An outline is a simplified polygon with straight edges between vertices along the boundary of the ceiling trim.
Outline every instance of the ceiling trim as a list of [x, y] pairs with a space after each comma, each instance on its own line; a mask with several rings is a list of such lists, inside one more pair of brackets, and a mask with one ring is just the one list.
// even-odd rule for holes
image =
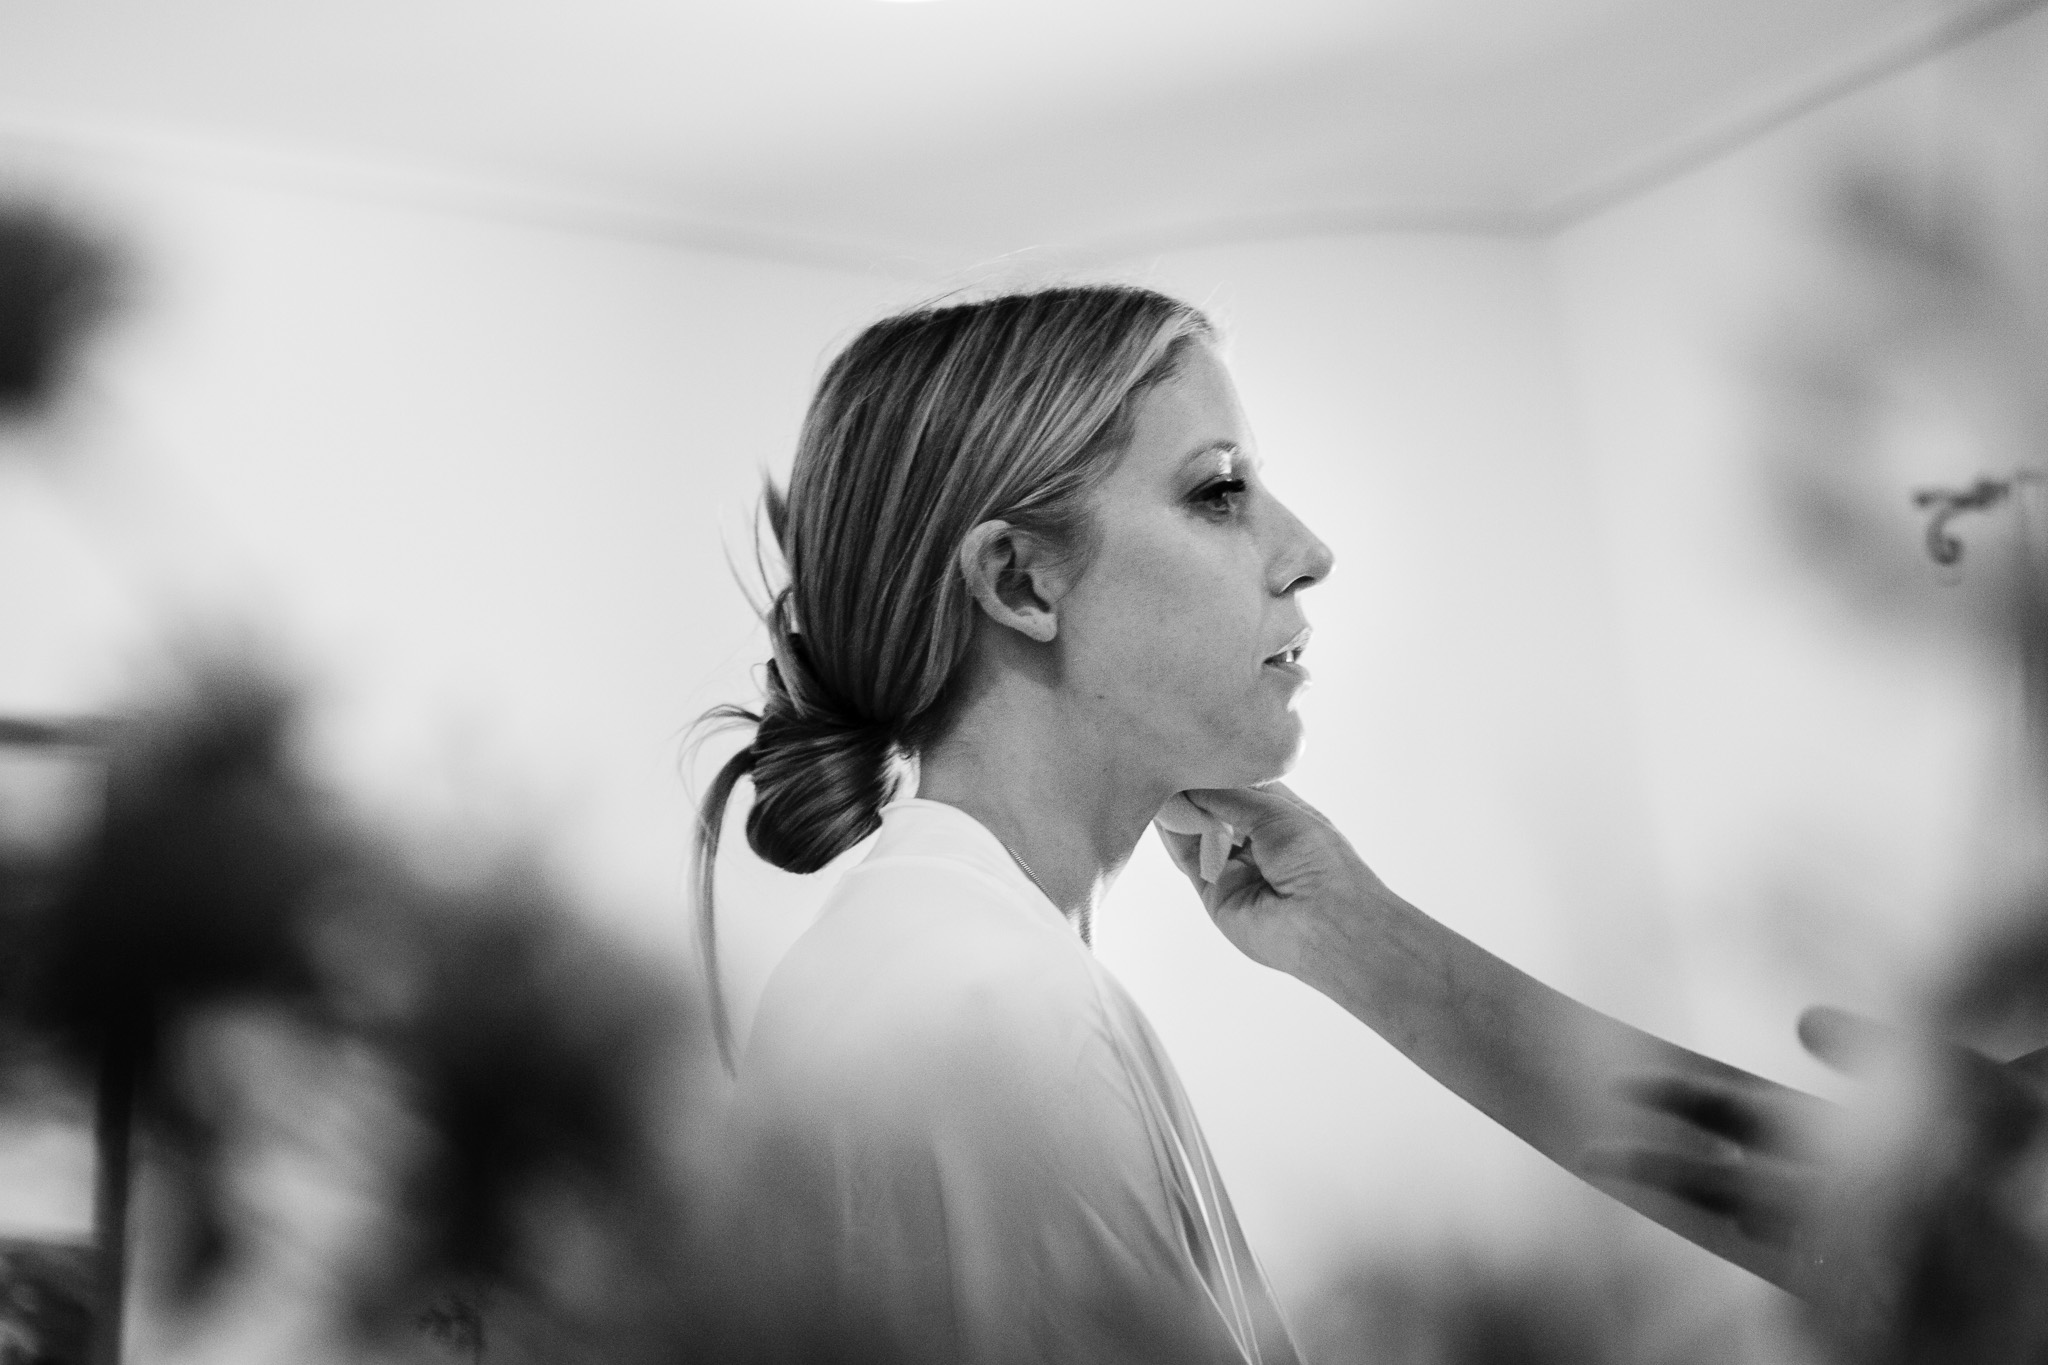
[[1086, 270], [1179, 251], [1252, 242], [1338, 236], [1427, 234], [1535, 238], [1557, 232], [1709, 164], [1769, 132], [1936, 55], [2048, 7], [2048, 0], [1988, 0], [1964, 11], [1942, 6], [1925, 24], [1778, 88], [1734, 113], [1520, 209], [1493, 210], [1438, 205], [1370, 204], [1194, 220], [1002, 252], [975, 262], [937, 260], [857, 241], [794, 236], [745, 224], [684, 214], [625, 196], [586, 192], [559, 182], [499, 177], [440, 164], [406, 162], [310, 147], [61, 119], [0, 107], [0, 188], [67, 191], [77, 182], [80, 160], [146, 176], [170, 169], [256, 187], [356, 200], [553, 230], [925, 284], [970, 277], [1022, 260]]
[[1936, 14], [1924, 25], [1811, 74], [1698, 131], [1673, 139], [1661, 148], [1619, 164], [1533, 206], [1529, 217], [1536, 231], [1546, 235], [1574, 225], [1702, 167], [1798, 119], [1971, 40], [1990, 33], [2048, 6], [2048, 0], [1992, 0], [1969, 11]]
[[1203, 219], [1128, 233], [1086, 239], [1062, 250], [1084, 265], [1095, 266], [1158, 254], [1259, 241], [1337, 236], [1420, 235], [1518, 237], [1539, 236], [1548, 225], [1530, 214], [1452, 206], [1407, 205], [1392, 203]]
[[854, 243], [801, 237], [675, 212], [619, 196], [586, 193], [560, 183], [492, 176], [442, 165], [362, 156], [300, 146], [267, 145], [228, 136], [211, 137], [42, 118], [0, 108], [0, 187], [11, 191], [68, 190], [78, 182], [80, 161], [147, 178], [172, 171], [246, 186], [463, 216], [503, 223], [896, 279], [929, 280], [935, 272], [902, 253]]

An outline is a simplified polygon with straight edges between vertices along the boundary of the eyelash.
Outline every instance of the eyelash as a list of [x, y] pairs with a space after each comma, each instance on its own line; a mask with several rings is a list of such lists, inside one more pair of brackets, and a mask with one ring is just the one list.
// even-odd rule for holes
[[[1234, 509], [1236, 499], [1246, 491], [1248, 484], [1241, 478], [1218, 479], [1203, 486], [1192, 495], [1191, 501], [1207, 510], [1217, 512], [1227, 512]], [[1215, 505], [1219, 499], [1230, 499], [1229, 504], [1221, 506]]]

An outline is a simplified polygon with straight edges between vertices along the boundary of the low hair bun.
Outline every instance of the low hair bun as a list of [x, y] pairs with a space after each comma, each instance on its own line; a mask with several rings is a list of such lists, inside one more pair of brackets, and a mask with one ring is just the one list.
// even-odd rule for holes
[[770, 662], [768, 696], [751, 749], [751, 780], [756, 794], [745, 825], [749, 844], [761, 858], [789, 872], [808, 873], [818, 870], [880, 827], [880, 810], [891, 794], [890, 762], [894, 745], [887, 726], [862, 722], [798, 704], [784, 685], [780, 664]]

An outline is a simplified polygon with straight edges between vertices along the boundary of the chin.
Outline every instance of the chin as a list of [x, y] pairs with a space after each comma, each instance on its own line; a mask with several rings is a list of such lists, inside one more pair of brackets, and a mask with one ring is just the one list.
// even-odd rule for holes
[[[1232, 754], [1220, 780], [1199, 785], [1220, 788], [1250, 787], [1263, 785], [1286, 776], [1297, 764], [1305, 747], [1305, 731], [1298, 718], [1289, 712], [1288, 724], [1276, 733], [1260, 737], [1264, 742], [1254, 747], [1245, 744], [1248, 735], [1233, 736], [1237, 752]], [[1219, 751], [1229, 752], [1219, 745]]]

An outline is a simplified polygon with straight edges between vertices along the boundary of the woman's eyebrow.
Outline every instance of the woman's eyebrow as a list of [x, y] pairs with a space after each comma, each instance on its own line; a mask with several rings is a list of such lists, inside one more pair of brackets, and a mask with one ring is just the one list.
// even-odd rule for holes
[[1226, 474], [1234, 471], [1234, 467], [1242, 462], [1256, 469], [1258, 462], [1255, 456], [1249, 456], [1235, 443], [1224, 439], [1207, 443], [1191, 451], [1183, 460], [1183, 467], [1219, 453], [1223, 457]]

